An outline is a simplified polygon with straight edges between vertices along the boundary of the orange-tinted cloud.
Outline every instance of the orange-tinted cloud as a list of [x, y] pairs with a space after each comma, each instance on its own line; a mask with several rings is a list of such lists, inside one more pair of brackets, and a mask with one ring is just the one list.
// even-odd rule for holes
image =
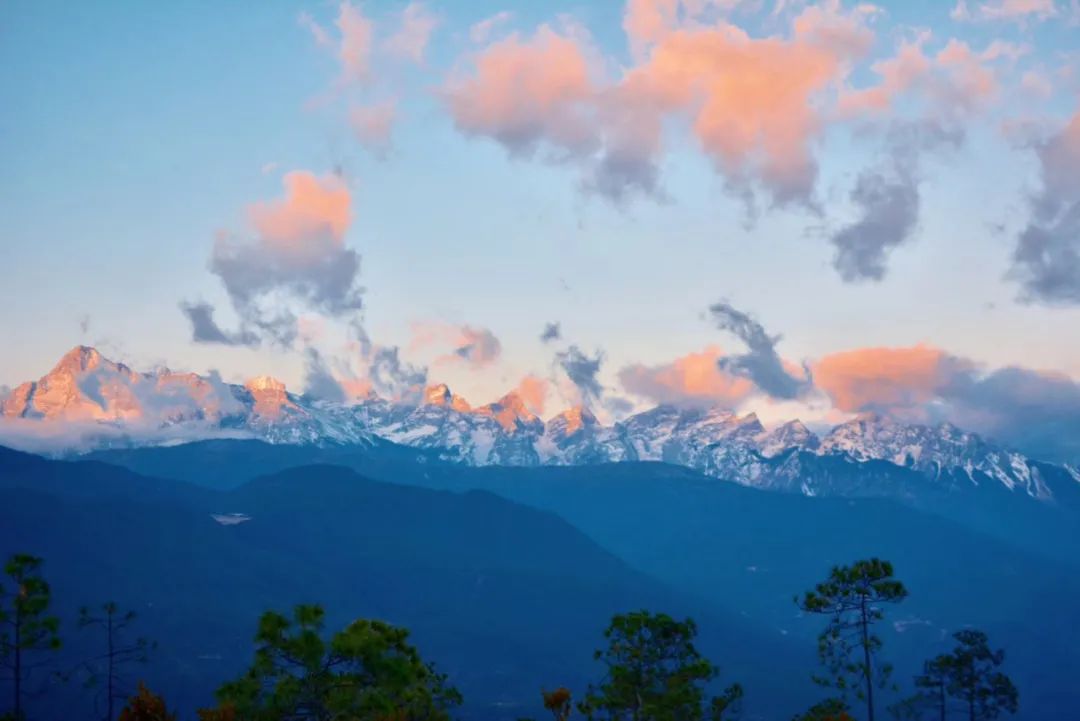
[[[313, 311], [333, 316], [354, 318], [360, 308], [363, 290], [358, 285], [360, 255], [345, 245], [345, 235], [351, 223], [351, 194], [344, 182], [335, 175], [319, 176], [306, 171], [294, 171], [284, 177], [285, 196], [276, 200], [254, 203], [247, 210], [254, 237], [223, 233], [216, 239], [209, 267], [222, 281], [243, 326], [235, 333], [218, 332], [225, 337], [261, 337], [266, 335], [282, 345], [291, 345], [297, 337], [296, 307], [287, 301], [298, 303], [301, 311]], [[213, 309], [207, 306], [205, 315], [208, 320]]]
[[1016, 367], [1009, 367], [988, 371], [972, 361], [924, 344], [911, 347], [856, 349], [824, 356], [813, 368], [816, 384], [830, 397], [835, 407], [846, 412], [876, 411], [911, 421], [926, 422], [949, 421], [962, 428], [1011, 445], [1040, 458], [1076, 462], [1080, 457], [1080, 384], [1063, 374]]
[[636, 364], [625, 367], [619, 371], [619, 380], [626, 391], [632, 394], [659, 404], [719, 406], [736, 407], [754, 392], [755, 386], [750, 379], [722, 372], [717, 362], [724, 355], [720, 347], [710, 346], [701, 351], [688, 354], [665, 364], [650, 366]]
[[250, 206], [248, 212], [252, 224], [266, 243], [284, 252], [304, 252], [314, 239], [325, 239], [340, 245], [351, 222], [351, 200], [348, 188], [340, 178], [332, 175], [320, 177], [306, 171], [294, 171], [285, 175], [283, 182], [285, 189], [285, 198], [268, 202], [258, 202]]
[[928, 31], [901, 42], [894, 56], [874, 63], [871, 68], [880, 78], [876, 84], [864, 88], [843, 91], [838, 99], [837, 110], [841, 116], [863, 114], [881, 114], [892, 109], [906, 96], [914, 97], [929, 117], [958, 120], [969, 115], [997, 97], [1000, 91], [1000, 83], [993, 63], [1001, 61], [1013, 61], [1024, 51], [1021, 46], [996, 41], [979, 53], [964, 42], [952, 38], [935, 54], [929, 54], [924, 50], [932, 38]]
[[499, 359], [502, 349], [500, 340], [489, 329], [475, 327], [468, 325], [457, 325], [439, 322], [417, 322], [412, 324], [412, 338], [409, 348], [414, 351], [429, 348], [448, 349], [450, 353], [437, 357], [435, 363], [458, 363], [463, 362], [475, 368], [481, 368], [489, 365]]
[[883, 347], [856, 349], [827, 355], [812, 366], [815, 384], [828, 395], [836, 407], [847, 412], [895, 409], [915, 409], [932, 401], [954, 382], [958, 374], [971, 370], [971, 364], [934, 347], [922, 345], [904, 348]]
[[385, 47], [390, 54], [410, 60], [418, 64], [423, 62], [425, 52], [431, 37], [439, 22], [437, 17], [430, 12], [424, 3], [415, 1], [410, 3], [401, 11], [400, 24], [398, 31], [386, 40]]
[[1059, 13], [1054, 0], [986, 0], [982, 2], [973, 1], [970, 7], [967, 0], [958, 0], [950, 14], [951, 18], [959, 22], [982, 21], [1010, 21], [1023, 23], [1032, 20], [1041, 21], [1056, 17]]
[[390, 148], [393, 129], [397, 116], [397, 104], [393, 99], [369, 105], [356, 105], [349, 112], [349, 123], [355, 135], [362, 145], [378, 156], [384, 155]]
[[658, 173], [663, 151], [662, 130], [669, 120], [688, 121], [700, 146], [731, 186], [745, 195], [760, 186], [776, 203], [810, 202], [818, 172], [812, 149], [823, 125], [820, 105], [870, 47], [874, 37], [867, 24], [874, 11], [867, 4], [846, 13], [835, 3], [807, 8], [794, 19], [788, 36], [754, 37], [724, 19], [701, 25], [697, 18], [734, 3], [713, 1], [635, 0], [629, 4], [623, 21], [631, 40], [639, 46], [638, 60], [615, 79], [604, 72], [605, 62], [580, 28], [541, 26], [531, 38], [515, 34], [483, 48], [449, 80], [443, 92], [456, 125], [463, 133], [495, 139], [513, 155], [528, 156], [543, 148], [555, 162], [575, 161], [582, 167], [582, 186], [619, 202], [632, 190], [659, 195]]
[[338, 56], [342, 69], [343, 79], [348, 81], [363, 82], [369, 80], [373, 26], [372, 22], [362, 14], [360, 10], [348, 2], [342, 2], [339, 8], [339, 13], [335, 23], [340, 31], [340, 44], [338, 50]]
[[550, 385], [549, 381], [534, 375], [525, 375], [514, 390], [531, 412], [539, 416], [543, 416]]
[[542, 24], [531, 38], [515, 33], [488, 46], [474, 58], [474, 72], [453, 76], [445, 89], [444, 95], [458, 128], [467, 134], [488, 136], [503, 144], [512, 155], [532, 154], [543, 141], [565, 152], [579, 152], [594, 143], [591, 112], [596, 90], [585, 49], [580, 40]]

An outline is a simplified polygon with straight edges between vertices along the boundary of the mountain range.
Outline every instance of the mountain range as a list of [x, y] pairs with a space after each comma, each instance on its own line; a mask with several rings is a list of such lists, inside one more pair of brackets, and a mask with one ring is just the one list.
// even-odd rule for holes
[[[656, 461], [687, 467], [716, 478], [754, 487], [813, 495], [868, 495], [909, 496], [930, 493], [965, 493], [982, 489], [1044, 503], [1080, 503], [1080, 470], [1073, 466], [1042, 462], [947, 423], [932, 425], [906, 424], [882, 415], [863, 414], [817, 435], [797, 419], [767, 429], [754, 414], [739, 415], [728, 409], [660, 406], [605, 426], [585, 407], [570, 408], [544, 421], [513, 391], [493, 403], [474, 407], [443, 384], [426, 387], [418, 402], [407, 403], [371, 396], [347, 404], [290, 393], [280, 381], [261, 375], [241, 385], [227, 383], [217, 376], [159, 370], [143, 374], [108, 359], [92, 347], [77, 346], [39, 381], [23, 383], [0, 398], [0, 442], [55, 454], [110, 448], [147, 446], [224, 437], [253, 438], [276, 444], [369, 447], [381, 440], [426, 452], [439, 460], [474, 466], [570, 466], [633, 461]], [[881, 465], [915, 471], [898, 482], [896, 472]]]

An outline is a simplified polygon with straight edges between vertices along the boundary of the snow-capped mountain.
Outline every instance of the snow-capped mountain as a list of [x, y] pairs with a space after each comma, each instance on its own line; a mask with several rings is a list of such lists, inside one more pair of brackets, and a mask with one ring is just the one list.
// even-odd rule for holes
[[[331, 403], [289, 393], [279, 380], [258, 376], [241, 385], [224, 383], [220, 378], [163, 370], [143, 374], [104, 358], [95, 349], [80, 346], [67, 353], [52, 371], [36, 382], [24, 383], [0, 399], [1, 432], [6, 429], [51, 439], [53, 451], [154, 443], [236, 435], [289, 444], [372, 444], [375, 438], [429, 451], [441, 460], [480, 466], [578, 465], [653, 460], [692, 468], [712, 477], [761, 488], [817, 495], [904, 495], [918, 492], [916, 485], [942, 491], [986, 486], [1048, 502], [1063, 485], [1080, 488], [1080, 474], [1074, 468], [1041, 463], [948, 424], [930, 426], [907, 424], [876, 415], [861, 416], [833, 428], [820, 438], [797, 419], [767, 430], [753, 413], [741, 416], [724, 409], [694, 409], [660, 406], [605, 426], [585, 407], [571, 408], [543, 422], [515, 392], [476, 408], [442, 384], [428, 387], [417, 405], [371, 397], [353, 404]], [[77, 428], [76, 440], [62, 429]], [[11, 442], [9, 433], [0, 436], [0, 443]]]
[[228, 384], [215, 376], [204, 377], [191, 373], [178, 373], [165, 369], [143, 374], [104, 358], [96, 349], [80, 345], [64, 355], [54, 368], [39, 380], [21, 384], [0, 400], [0, 414], [7, 434], [23, 439], [38, 436], [42, 443], [87, 448], [104, 446], [188, 440], [224, 435], [243, 435], [277, 443], [367, 443], [372, 439], [365, 424], [357, 421], [356, 408], [307, 401], [287, 392], [283, 383], [265, 376], [253, 378], [243, 385]]

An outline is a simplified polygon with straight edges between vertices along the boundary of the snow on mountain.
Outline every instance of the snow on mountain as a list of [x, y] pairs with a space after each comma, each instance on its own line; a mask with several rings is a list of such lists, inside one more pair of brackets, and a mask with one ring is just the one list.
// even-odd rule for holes
[[1041, 475], [1037, 464], [1019, 453], [995, 446], [975, 434], [964, 431], [948, 423], [930, 426], [901, 423], [877, 414], [868, 414], [837, 426], [822, 439], [820, 453], [845, 453], [856, 460], [879, 459], [920, 471], [931, 477], [937, 477], [951, 469], [960, 469], [974, 483], [978, 482], [978, 472], [998, 481], [1010, 490], [1018, 490], [1037, 498], [1047, 498], [1052, 495]]
[[[283, 383], [268, 377], [253, 378], [244, 385], [227, 384], [215, 376], [206, 377], [164, 369], [142, 374], [105, 358], [95, 349], [80, 345], [65, 354], [56, 366], [38, 381], [21, 384], [0, 401], [0, 418], [16, 425], [8, 427], [24, 437], [39, 431], [46, 434], [68, 427], [79, 428], [79, 442], [91, 447], [204, 438], [222, 434], [250, 436], [277, 443], [370, 442], [370, 435], [365, 426], [357, 423], [351, 409], [308, 403], [287, 392]], [[72, 436], [54, 433], [57, 442], [72, 443]]]
[[[911, 478], [921, 478], [941, 489], [989, 483], [1036, 499], [1051, 500], [1055, 484], [1080, 482], [1078, 470], [1034, 461], [948, 424], [928, 426], [901, 423], [882, 416], [864, 415], [835, 427], [820, 439], [797, 419], [767, 430], [753, 413], [741, 416], [725, 409], [693, 409], [662, 405], [606, 427], [585, 407], [573, 407], [544, 422], [513, 392], [490, 404], [474, 407], [443, 384], [426, 387], [419, 405], [371, 397], [350, 406], [290, 394], [281, 381], [261, 375], [239, 386], [216, 378], [162, 370], [143, 374], [104, 358], [95, 350], [81, 345], [65, 355], [53, 370], [36, 382], [24, 383], [0, 399], [0, 416], [25, 430], [59, 428], [78, 423], [95, 429], [82, 446], [135, 445], [211, 437], [225, 432], [285, 444], [370, 444], [376, 437], [407, 446], [430, 450], [443, 460], [474, 465], [577, 465], [631, 461], [659, 461], [693, 468], [713, 477], [755, 487], [817, 495], [913, 494]], [[55, 442], [69, 445], [52, 450], [72, 450], [70, 440], [57, 433]], [[894, 471], [897, 467], [918, 473], [914, 476]]]

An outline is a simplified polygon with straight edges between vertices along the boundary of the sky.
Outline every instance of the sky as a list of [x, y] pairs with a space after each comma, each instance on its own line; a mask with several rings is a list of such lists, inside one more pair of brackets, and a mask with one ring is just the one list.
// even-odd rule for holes
[[1080, 435], [1080, 13], [1078, 0], [989, 0], [856, 3], [785, 0], [631, 0], [627, 2], [294, 2], [81, 3], [13, 1], [0, 6], [0, 234], [5, 272], [0, 288], [0, 385], [40, 378], [72, 345], [87, 344], [138, 369], [218, 370], [227, 381], [272, 374], [300, 393], [408, 395], [425, 382], [444, 382], [477, 405], [525, 383], [545, 416], [579, 402], [610, 418], [660, 402], [727, 405], [771, 420], [794, 416], [826, 423], [871, 409], [922, 420], [946, 419], [1009, 437], [1021, 420], [1048, 435]]

